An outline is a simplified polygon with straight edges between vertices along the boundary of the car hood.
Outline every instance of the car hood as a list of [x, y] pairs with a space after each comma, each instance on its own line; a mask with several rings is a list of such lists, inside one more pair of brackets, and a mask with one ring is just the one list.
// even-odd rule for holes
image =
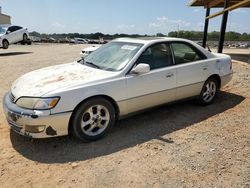
[[65, 64], [53, 66], [33, 71], [22, 76], [15, 81], [12, 86], [11, 89], [12, 94], [17, 98], [23, 96], [40, 97], [44, 95], [49, 92], [64, 88], [69, 87], [86, 84], [92, 82], [100, 80], [111, 77], [115, 72], [106, 71], [86, 66], [76, 62], [73, 63]]

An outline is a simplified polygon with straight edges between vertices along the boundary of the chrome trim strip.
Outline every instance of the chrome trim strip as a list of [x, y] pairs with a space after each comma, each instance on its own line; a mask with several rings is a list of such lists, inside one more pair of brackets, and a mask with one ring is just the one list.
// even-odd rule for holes
[[170, 43], [169, 46], [170, 47], [172, 56], [173, 66], [176, 65], [175, 60], [175, 58], [172, 46]]
[[66, 113], [72, 113], [74, 111], [72, 110], [70, 111], [65, 111], [56, 113], [52, 113], [49, 115], [56, 115]]

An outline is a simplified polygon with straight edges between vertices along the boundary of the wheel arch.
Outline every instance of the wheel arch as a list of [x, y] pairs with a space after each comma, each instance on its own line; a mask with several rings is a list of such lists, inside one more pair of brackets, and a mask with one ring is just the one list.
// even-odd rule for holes
[[[11, 43], [7, 40], [9, 39], [4, 38], [2, 41], [2, 48], [4, 49], [8, 49], [8, 48], [10, 44]], [[6, 47], [4, 47], [4, 42], [7, 42], [8, 46]]]
[[5, 38], [2, 40], [2, 44], [4, 41], [7, 41], [9, 45], [9, 41]]
[[85, 99], [78, 104], [77, 105], [73, 110], [73, 111], [70, 118], [68, 126], [68, 131], [70, 134], [71, 130], [73, 117], [75, 113], [82, 104], [87, 101], [94, 98], [103, 98], [109, 101], [114, 106], [116, 115], [116, 122], [119, 118], [119, 116], [120, 112], [119, 107], [116, 101], [111, 97], [107, 95], [95, 95], [90, 97], [89, 97]]
[[211, 78], [213, 78], [217, 81], [218, 85], [218, 89], [222, 88], [221, 87], [221, 79], [219, 75], [218, 74], [214, 74], [210, 76], [209, 76], [207, 80]]

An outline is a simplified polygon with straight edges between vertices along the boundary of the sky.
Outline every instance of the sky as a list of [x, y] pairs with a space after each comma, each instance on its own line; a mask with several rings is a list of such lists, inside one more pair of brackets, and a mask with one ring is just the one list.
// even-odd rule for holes
[[[193, 30], [202, 31], [204, 26], [205, 9], [201, 7], [199, 8], [192, 8], [187, 6], [190, 0], [0, 0], [0, 4], [3, 13], [10, 15], [12, 19], [12, 24], [14, 24], [26, 27], [31, 31], [37, 31], [41, 33], [90, 33], [101, 32], [107, 34], [123, 33], [134, 34], [152, 34], [161, 33], [166, 34], [171, 31], [178, 30]], [[227, 31], [245, 32], [250, 33], [250, 23], [248, 19], [250, 18], [250, 9], [237, 9], [230, 13], [227, 27]], [[221, 16], [210, 20], [209, 31], [219, 31], [221, 23]], [[211, 13], [219, 11], [221, 9], [213, 9]]]

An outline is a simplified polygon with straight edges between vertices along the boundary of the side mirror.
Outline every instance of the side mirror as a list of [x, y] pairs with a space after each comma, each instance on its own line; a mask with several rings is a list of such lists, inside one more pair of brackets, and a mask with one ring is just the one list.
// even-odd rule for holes
[[6, 34], [10, 34], [12, 32], [8, 30], [6, 33]]
[[149, 72], [150, 70], [150, 66], [147, 64], [142, 63], [137, 65], [135, 65], [137, 66], [133, 68], [131, 72], [137, 74], [144, 74]]

